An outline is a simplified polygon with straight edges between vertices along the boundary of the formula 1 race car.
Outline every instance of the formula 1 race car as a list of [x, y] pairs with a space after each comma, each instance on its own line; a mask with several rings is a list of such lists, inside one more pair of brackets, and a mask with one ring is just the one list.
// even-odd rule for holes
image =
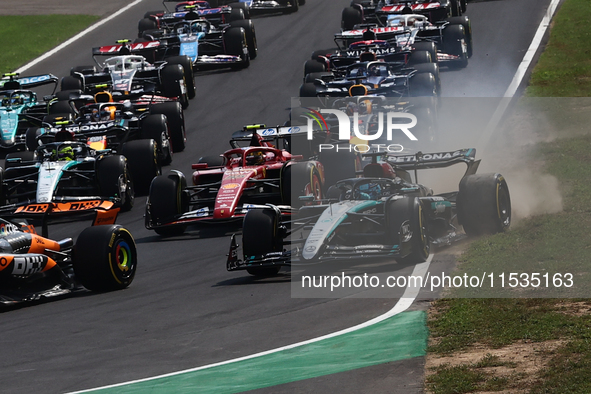
[[[213, 6], [211, 2], [200, 0], [196, 0], [179, 2], [176, 0], [162, 0], [165, 10], [149, 11], [145, 13], [143, 18], [138, 24], [138, 37], [142, 37], [144, 32], [165, 27], [172, 28], [176, 23], [189, 20], [198, 19], [205, 19], [209, 21], [216, 27], [237, 20], [246, 19], [250, 19], [249, 6], [243, 2], [230, 2], [225, 5]], [[169, 3], [175, 3], [174, 9], [169, 8]]]
[[90, 227], [82, 231], [74, 244], [72, 237], [56, 241], [37, 235], [33, 226], [0, 219], [0, 305], [8, 307], [27, 302], [39, 301], [55, 297], [60, 297], [86, 289], [99, 292], [124, 289], [133, 282], [137, 266], [137, 253], [134, 239], [128, 230], [118, 225], [105, 225]]
[[[188, 224], [205, 221], [240, 221], [247, 211], [258, 204], [273, 203], [280, 207], [287, 216], [291, 211], [291, 191], [294, 187], [300, 194], [311, 195], [321, 199], [325, 182], [323, 165], [315, 160], [303, 160], [303, 156], [292, 155], [288, 150], [276, 148], [278, 140], [291, 135], [292, 127], [280, 127], [268, 128], [263, 125], [255, 125], [245, 127], [252, 135], [247, 137], [242, 133], [230, 141], [232, 148], [220, 156], [201, 157], [197, 164], [193, 164], [193, 186], [188, 186], [184, 175], [177, 170], [153, 179], [146, 207], [146, 228], [155, 230], [158, 234], [167, 235], [182, 233]], [[249, 146], [239, 147], [239, 141], [249, 141]]]
[[[249, 13], [253, 15], [257, 15], [281, 13], [287, 14], [299, 11], [299, 7], [305, 5], [306, 1], [304, 0], [238, 0], [239, 2], [248, 6]], [[208, 3], [213, 6], [218, 6], [224, 4], [235, 4], [236, 0], [212, 0]]]
[[448, 18], [461, 16], [466, 11], [467, 5], [467, 0], [353, 0], [350, 6], [342, 10], [341, 26], [345, 30], [353, 29], [355, 25], [363, 23], [376, 23], [381, 26], [386, 26], [386, 21], [389, 16], [404, 14], [420, 14], [426, 16], [432, 23], [442, 21]]
[[[158, 29], [147, 30], [143, 32], [142, 38], [137, 40], [131, 47], [132, 52], [141, 54], [152, 59], [165, 60], [172, 56], [184, 55], [189, 57], [197, 69], [202, 70], [221, 67], [230, 67], [236, 69], [245, 68], [250, 65], [250, 61], [257, 57], [257, 45], [256, 34], [253, 22], [249, 19], [241, 19], [233, 20], [216, 26], [206, 18], [191, 18], [189, 13], [186, 20], [178, 22], [171, 26], [162, 26]], [[155, 24], [155, 21], [148, 20]]]
[[[227, 265], [228, 271], [244, 269], [255, 275], [272, 275], [277, 273], [282, 265], [294, 263], [314, 263], [325, 260], [377, 257], [390, 257], [407, 264], [426, 261], [432, 246], [448, 245], [464, 236], [507, 231], [511, 220], [511, 207], [508, 186], [502, 174], [475, 174], [480, 161], [475, 159], [475, 149], [464, 149], [459, 151], [399, 156], [386, 156], [382, 153], [367, 154], [373, 161], [363, 169], [363, 177], [342, 180], [332, 187], [321, 205], [304, 206], [286, 222], [279, 213], [279, 209], [271, 204], [261, 209], [252, 209], [244, 216], [242, 243], [243, 253], [239, 259], [236, 235], [232, 236]], [[434, 195], [431, 189], [416, 182], [417, 170], [447, 167], [457, 163], [466, 163], [467, 169], [459, 184], [459, 191]], [[410, 171], [415, 173], [415, 181], [411, 179]], [[464, 235], [459, 229], [463, 225]]]
[[[72, 215], [95, 216], [95, 224], [114, 223], [120, 209], [125, 211], [133, 207], [135, 193], [131, 174], [128, 168], [128, 160], [124, 155], [113, 154], [108, 151], [98, 152], [81, 142], [63, 141], [42, 145], [34, 152], [28, 151], [8, 154], [5, 161], [5, 167], [1, 189], [0, 214], [4, 217], [20, 217], [46, 219], [54, 221], [71, 221]], [[154, 143], [151, 139], [128, 142], [123, 148], [123, 152], [134, 158], [141, 165], [148, 167], [154, 160]], [[143, 159], [143, 163], [138, 160]]]
[[[130, 40], [118, 40], [116, 45], [106, 46], [93, 48], [93, 57], [99, 69], [94, 66], [77, 66], [72, 68], [69, 76], [62, 78], [61, 85], [61, 91], [78, 90], [93, 95], [99, 91], [119, 92], [124, 96], [135, 96], [145, 94], [157, 94], [165, 97], [177, 99], [185, 109], [189, 106], [189, 99], [194, 98], [196, 94], [191, 60], [185, 56], [177, 56], [168, 58], [164, 61], [150, 63], [142, 56], [131, 54]], [[98, 56], [110, 56], [103, 62], [97, 60]]]
[[440, 62], [451, 67], [460, 68], [466, 67], [473, 52], [472, 31], [470, 19], [466, 16], [454, 17], [433, 24], [423, 15], [414, 14], [398, 15], [389, 15], [384, 26], [379, 26], [375, 24], [358, 24], [351, 30], [345, 30], [335, 36], [335, 42], [341, 51], [341, 56], [351, 57], [355, 56], [355, 51], [364, 48], [350, 48], [346, 51], [347, 46], [354, 44], [360, 45], [364, 43], [369, 44], [376, 43], [371, 40], [382, 40], [381, 47], [373, 52], [383, 56], [386, 61], [400, 60], [400, 54], [406, 55], [410, 52], [421, 51], [427, 51], [431, 56], [433, 62]]
[[381, 61], [372, 60], [357, 62], [351, 65], [329, 72], [312, 73], [306, 76], [300, 88], [300, 97], [344, 97], [367, 96], [382, 96], [390, 98], [425, 97], [437, 97], [441, 90], [437, 80], [431, 69], [418, 70], [399, 63], [389, 63]]
[[58, 82], [58, 78], [50, 74], [46, 74], [26, 77], [21, 77], [16, 73], [4, 74], [0, 82], [0, 150], [7, 152], [25, 150], [25, 135], [28, 128], [40, 126], [43, 118], [48, 114], [48, 102], [39, 100], [36, 93], [25, 88], [30, 88], [54, 83], [54, 93]]
[[[43, 127], [27, 129], [26, 140], [28, 150], [33, 151], [40, 145], [54, 140], [59, 133], [63, 134], [65, 138], [88, 143], [93, 149], [100, 150], [109, 149], [121, 154], [121, 147], [128, 141], [142, 139], [153, 139], [156, 144], [156, 158], [158, 167], [172, 163], [173, 152], [184, 151], [186, 141], [184, 115], [180, 103], [173, 101], [166, 101], [154, 103], [148, 101], [128, 102], [130, 101], [114, 102], [108, 98], [104, 100], [100, 97], [105, 96], [112, 97], [108, 92], [100, 92], [95, 95], [95, 99], [89, 104], [84, 104], [90, 96], [83, 97], [76, 92], [70, 94], [72, 100], [52, 102], [49, 108], [60, 107], [55, 111], [63, 111], [45, 117]], [[148, 169], [142, 167], [141, 171], [145, 173]], [[154, 171], [153, 165], [149, 170]]]

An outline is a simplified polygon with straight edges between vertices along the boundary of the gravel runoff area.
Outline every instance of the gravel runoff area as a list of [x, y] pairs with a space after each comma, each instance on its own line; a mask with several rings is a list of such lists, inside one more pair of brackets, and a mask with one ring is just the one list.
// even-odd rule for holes
[[124, 0], [24, 0], [15, 1], [13, 0], [0, 0], [0, 15], [37, 15], [60, 14], [79, 14], [103, 16], [113, 12], [121, 8], [130, 3], [130, 1]]

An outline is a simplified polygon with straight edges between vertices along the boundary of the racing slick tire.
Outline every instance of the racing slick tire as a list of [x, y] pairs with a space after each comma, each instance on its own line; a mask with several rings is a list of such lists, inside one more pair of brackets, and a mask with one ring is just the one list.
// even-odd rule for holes
[[135, 191], [135, 195], [147, 195], [152, 179], [162, 172], [157, 160], [157, 146], [155, 141], [151, 139], [142, 140], [130, 141], [124, 144], [121, 150], [121, 154], [127, 158], [127, 163]]
[[144, 33], [145, 32], [149, 30], [153, 30], [158, 28], [157, 22], [149, 17], [145, 17], [139, 21], [138, 24], [138, 37], [142, 37]]
[[38, 138], [41, 134], [41, 132], [40, 128], [34, 127], [30, 128], [27, 128], [26, 132], [25, 133], [25, 145], [27, 150], [33, 152], [40, 146], [38, 139]]
[[429, 63], [433, 63], [434, 61], [429, 51], [418, 50], [413, 52], [412, 52], [408, 60], [408, 64], [412, 66], [420, 64]]
[[207, 164], [208, 168], [225, 166], [224, 165], [226, 164], [226, 160], [224, 156], [204, 156], [199, 158], [198, 163], [203, 164]]
[[230, 27], [241, 27], [244, 29], [246, 37], [246, 41], [249, 53], [250, 60], [256, 59], [258, 50], [257, 46], [256, 33], [255, 29], [254, 24], [251, 19], [244, 19], [242, 20], [238, 20], [230, 22]]
[[306, 0], [298, 0], [299, 5], [302, 6], [306, 4]]
[[471, 23], [470, 19], [466, 16], [460, 16], [456, 17], [451, 17], [446, 20], [451, 25], [462, 25], [466, 34], [466, 39], [468, 58], [471, 58], [473, 53], [473, 43]]
[[245, 17], [244, 11], [240, 8], [236, 8], [232, 7], [229, 18], [230, 22], [247, 19]]
[[437, 83], [434, 75], [430, 73], [417, 73], [410, 78], [409, 89], [409, 93], [411, 97], [436, 97], [438, 89], [437, 88]]
[[356, 171], [358, 156], [354, 151], [349, 151], [343, 150], [339, 151], [335, 150], [324, 150], [319, 153], [319, 160], [322, 164], [324, 169], [325, 183], [326, 187], [329, 187], [337, 183], [339, 180], [356, 177]]
[[246, 3], [238, 2], [235, 2], [227, 4], [233, 9], [237, 8], [242, 10], [243, 11], [244, 19], [249, 19], [251, 18], [250, 14], [250, 10], [247, 4]]
[[161, 70], [161, 84], [163, 96], [171, 98], [177, 97], [183, 108], [186, 109], [189, 105], [189, 101], [187, 84], [185, 78], [184, 68], [179, 64], [168, 64]]
[[194, 75], [193, 64], [191, 60], [188, 56], [174, 56], [165, 60], [170, 64], [179, 64], [183, 67], [188, 98], [193, 99], [196, 95], [196, 88]]
[[307, 60], [304, 64], [304, 76], [308, 75], [308, 74], [320, 72], [325, 72], [326, 68], [325, 64], [317, 60]]
[[428, 235], [427, 228], [426, 215], [423, 210], [420, 200], [417, 197], [405, 196], [402, 198], [388, 201], [386, 209], [387, 222], [392, 242], [400, 246], [400, 258], [395, 259], [403, 264], [415, 264], [423, 262], [428, 258], [430, 250], [430, 241]]
[[[420, 42], [415, 42], [412, 47], [415, 52], [420, 51], [428, 51], [431, 56], [431, 62], [436, 63], [438, 62], [437, 53], [437, 45], [435, 42], [429, 41], [418, 41]], [[426, 63], [428, 62], [424, 62], [422, 63]]]
[[467, 43], [467, 35], [462, 25], [448, 25], [443, 31], [444, 52], [453, 55], [460, 57], [458, 60], [448, 62], [449, 67], [453, 69], [465, 68], [468, 64], [468, 58], [467, 47], [464, 51], [464, 43]]
[[[183, 198], [183, 192], [187, 186], [185, 177], [175, 172], [172, 172], [166, 175], [161, 175], [154, 178], [151, 183], [149, 193], [148, 203], [146, 206], [146, 220], [155, 223], [161, 223], [162, 220], [169, 220], [176, 215], [184, 213], [188, 210], [188, 200]], [[187, 226], [181, 225], [179, 226], [174, 226], [155, 228], [154, 229], [157, 234], [168, 236], [179, 235], [183, 234]]]
[[437, 92], [437, 96], [441, 96], [441, 87], [440, 70], [438, 64], [434, 63], [423, 63], [412, 66], [417, 72], [417, 74], [426, 74], [430, 73], [434, 76], [436, 85]]
[[166, 116], [162, 114], [156, 114], [152, 115], [149, 115], [141, 121], [141, 139], [152, 139], [157, 143], [158, 163], [162, 166], [169, 165], [172, 161], [173, 152], [167, 120]]
[[110, 155], [103, 157], [96, 161], [95, 168], [100, 195], [106, 197], [117, 197], [121, 199], [121, 211], [127, 211], [131, 210], [134, 204], [134, 186], [131, 177], [126, 157], [122, 155]]
[[[250, 64], [250, 55], [249, 49], [247, 44], [246, 33], [244, 29], [239, 27], [234, 27], [226, 29], [223, 35], [223, 41], [225, 49], [226, 54], [231, 55], [238, 56], [242, 59], [242, 63], [236, 64], [231, 68], [236, 69], [247, 68]], [[247, 52], [246, 54], [244, 50], [246, 48]]]
[[99, 292], [124, 289], [130, 285], [134, 278], [137, 266], [137, 254], [135, 242], [130, 232], [120, 225], [101, 225], [86, 228], [79, 235], [73, 250], [73, 256], [72, 260], [74, 272], [77, 280], [87, 289]]
[[507, 184], [503, 176], [499, 174], [473, 174], [465, 177], [460, 181], [459, 190], [457, 197], [458, 220], [467, 235], [476, 235], [491, 234], [508, 231], [511, 221], [511, 203], [509, 191]]
[[315, 200], [319, 200], [323, 198], [323, 194], [324, 186], [322, 178], [318, 169], [313, 162], [293, 162], [283, 165], [280, 176], [280, 191], [283, 204], [290, 205], [294, 207], [300, 207], [305, 204], [299, 200], [299, 196], [307, 196], [309, 192], [314, 196]]
[[317, 89], [315, 84], [310, 82], [306, 83], [305, 83], [300, 86], [299, 97], [317, 97]]
[[166, 120], [168, 125], [168, 129], [173, 150], [176, 153], [183, 151], [186, 146], [186, 132], [184, 114], [181, 104], [177, 102], [172, 101], [170, 102], [166, 102], [150, 105], [150, 114], [154, 115], [157, 114], [162, 114], [166, 116]]
[[352, 30], [356, 24], [357, 25], [363, 23], [363, 18], [360, 10], [354, 7], [345, 7], [342, 12], [341, 25], [343, 30]]
[[[282, 251], [283, 245], [283, 240], [280, 231], [280, 218], [276, 211], [272, 209], [251, 209], [246, 214], [243, 221], [243, 233], [242, 240], [244, 256], [261, 256], [267, 253]], [[272, 276], [277, 274], [280, 270], [280, 266], [273, 266], [271, 267], [250, 267], [246, 269], [248, 273], [255, 276]]]
[[83, 84], [81, 80], [77, 77], [71, 76], [66, 76], [64, 77], [63, 77], [60, 83], [60, 87], [61, 91], [72, 90], [83, 90]]

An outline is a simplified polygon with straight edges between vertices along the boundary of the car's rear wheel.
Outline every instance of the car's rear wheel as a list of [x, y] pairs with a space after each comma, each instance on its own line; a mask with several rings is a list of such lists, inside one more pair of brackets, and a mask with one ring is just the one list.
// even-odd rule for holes
[[145, 17], [139, 21], [138, 24], [138, 37], [142, 37], [145, 31], [157, 29], [157, 22], [152, 19], [148, 17]]
[[[246, 33], [244, 29], [240, 27], [231, 27], [226, 30], [223, 35], [223, 40], [226, 54], [240, 57], [242, 62], [231, 66], [235, 69], [246, 68], [250, 65], [250, 56], [246, 37]], [[244, 52], [246, 47], [246, 53]]]
[[160, 165], [158, 163], [156, 142], [151, 139], [144, 139], [142, 140], [130, 141], [124, 144], [121, 150], [121, 154], [126, 157], [133, 182], [136, 195], [147, 195], [152, 179], [161, 173]]
[[447, 62], [451, 68], [465, 68], [468, 64], [467, 42], [468, 42], [467, 36], [463, 26], [458, 24], [459, 25], [449, 25], [443, 30], [444, 49], [447, 54], [458, 56], [458, 60]]
[[152, 139], [156, 142], [158, 150], [158, 163], [162, 166], [169, 165], [172, 161], [173, 152], [169, 135], [167, 120], [165, 115], [161, 114], [148, 115], [148, 116], [142, 120], [141, 127], [141, 139]]
[[73, 266], [76, 279], [87, 289], [95, 291], [101, 291], [119, 290], [127, 287], [133, 282], [137, 266], [137, 255], [135, 242], [130, 232], [126, 229], [119, 225], [104, 225], [102, 226], [95, 226], [84, 229], [77, 239], [73, 252]]
[[[187, 203], [183, 197], [183, 192], [186, 187], [186, 181], [184, 177], [180, 177], [175, 174], [169, 174], [156, 177], [151, 182], [148, 203], [146, 206], [146, 220], [156, 225], [171, 221], [177, 215], [184, 213], [188, 208]], [[161, 235], [169, 236], [183, 234], [187, 225], [179, 225], [177, 226], [171, 226], [154, 228], [155, 232]]]
[[240, 27], [244, 29], [246, 37], [246, 41], [248, 48], [250, 59], [252, 60], [256, 58], [258, 49], [257, 44], [256, 33], [254, 25], [251, 19], [244, 19], [242, 20], [237, 20], [230, 23], [230, 27]]
[[161, 72], [162, 93], [165, 97], [174, 98], [178, 98], [184, 110], [189, 106], [189, 101], [187, 85], [185, 79], [184, 67], [179, 64], [167, 64]]
[[60, 87], [62, 91], [69, 90], [83, 90], [83, 85], [82, 81], [78, 78], [73, 76], [66, 76], [61, 79]]
[[172, 146], [174, 152], [180, 152], [184, 150], [186, 145], [186, 134], [184, 114], [182, 107], [179, 102], [165, 102], [152, 105], [150, 108], [150, 114], [154, 115], [157, 114], [162, 114], [166, 116], [166, 120], [168, 125], [168, 129]]
[[354, 26], [363, 23], [363, 18], [360, 10], [354, 7], [345, 7], [342, 12], [342, 16], [341, 25], [344, 30], [353, 30]]
[[173, 56], [175, 57], [168, 58], [167, 61], [170, 64], [180, 64], [183, 68], [185, 80], [186, 85], [187, 95], [189, 99], [193, 99], [196, 95], [196, 87], [194, 79], [194, 73], [192, 60], [187, 56]]
[[96, 168], [95, 168], [100, 195], [106, 197], [115, 197], [120, 199], [121, 211], [127, 211], [131, 210], [134, 204], [134, 188], [127, 162], [126, 157], [122, 155], [106, 156], [96, 162]]
[[507, 184], [503, 176], [499, 174], [473, 174], [463, 178], [460, 183], [457, 199], [458, 221], [463, 227], [467, 235], [476, 235], [491, 234], [508, 231], [511, 221], [511, 203], [509, 191]]
[[[281, 251], [282, 249], [282, 238], [279, 227], [279, 215], [272, 209], [253, 209], [248, 211], [244, 218], [243, 227], [243, 250], [245, 258], [250, 257], [261, 257], [267, 253]], [[252, 275], [259, 276], [272, 276], [277, 274], [280, 270], [280, 266], [264, 267], [258, 267], [255, 266], [247, 268], [247, 272]]]

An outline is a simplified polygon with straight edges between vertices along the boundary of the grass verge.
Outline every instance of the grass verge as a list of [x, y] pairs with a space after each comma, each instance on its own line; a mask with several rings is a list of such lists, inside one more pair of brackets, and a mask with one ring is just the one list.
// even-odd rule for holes
[[11, 72], [33, 59], [48, 51], [84, 29], [99, 19], [99, 16], [83, 15], [27, 15], [25, 16], [0, 16], [0, 36], [4, 39], [0, 40], [0, 73]]
[[[571, 298], [575, 296], [590, 296], [566, 290], [553, 294], [556, 298], [533, 298], [542, 294], [517, 288], [506, 294], [507, 298], [446, 298], [433, 303], [428, 325], [431, 334], [425, 384], [428, 392], [439, 394], [476, 392], [591, 393], [591, 300]], [[559, 133], [549, 142], [538, 143], [531, 155], [559, 180], [564, 206], [563, 212], [534, 216], [523, 220], [508, 233], [482, 238], [472, 243], [461, 257], [454, 275], [475, 274], [486, 272], [574, 272], [575, 284], [589, 283], [589, 255], [591, 243], [591, 135], [585, 126], [584, 131], [577, 134]], [[591, 34], [586, 27], [591, 16], [591, 3], [587, 0], [565, 0], [554, 19], [549, 42], [534, 70], [526, 95], [530, 97], [587, 97], [591, 95]], [[591, 116], [586, 110], [576, 112], [583, 124], [591, 124]]]

